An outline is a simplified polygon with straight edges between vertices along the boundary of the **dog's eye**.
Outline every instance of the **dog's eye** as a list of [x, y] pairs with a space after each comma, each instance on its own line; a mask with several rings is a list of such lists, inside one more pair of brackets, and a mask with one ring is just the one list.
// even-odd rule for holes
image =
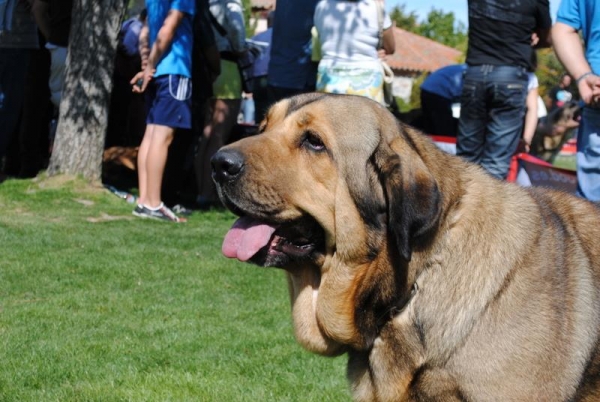
[[308, 131], [304, 133], [302, 141], [302, 145], [314, 151], [321, 151], [325, 150], [325, 146], [324, 144], [319, 137], [319, 136], [312, 132]]

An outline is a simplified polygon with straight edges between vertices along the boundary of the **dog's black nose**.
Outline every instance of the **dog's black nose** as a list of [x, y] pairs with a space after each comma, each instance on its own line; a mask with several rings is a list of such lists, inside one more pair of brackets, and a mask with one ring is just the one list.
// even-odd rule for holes
[[244, 157], [240, 152], [235, 150], [225, 149], [217, 152], [211, 159], [212, 171], [213, 171], [212, 175], [214, 180], [219, 183], [235, 180], [240, 174], [244, 165]]

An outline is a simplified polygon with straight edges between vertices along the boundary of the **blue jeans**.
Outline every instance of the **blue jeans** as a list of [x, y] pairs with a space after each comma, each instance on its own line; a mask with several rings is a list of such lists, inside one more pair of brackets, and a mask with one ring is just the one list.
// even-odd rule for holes
[[505, 179], [508, 173], [511, 159], [517, 148], [522, 132], [526, 108], [525, 103], [527, 92], [528, 77], [525, 69], [521, 67], [482, 65], [480, 66], [471, 66], [465, 71], [461, 101], [461, 113], [457, 138], [457, 154], [469, 161], [479, 164], [492, 175], [501, 179]]
[[578, 182], [577, 195], [593, 201], [600, 201], [600, 109], [593, 109], [586, 106], [583, 110], [577, 137], [577, 176]]

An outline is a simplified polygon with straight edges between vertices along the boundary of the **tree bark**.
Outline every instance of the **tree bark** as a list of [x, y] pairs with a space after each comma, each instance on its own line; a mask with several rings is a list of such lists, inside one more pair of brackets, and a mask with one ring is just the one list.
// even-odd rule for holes
[[59, 110], [58, 125], [48, 172], [50, 176], [61, 174], [79, 175], [92, 182], [97, 182], [101, 180], [104, 143], [108, 117], [108, 113], [118, 34], [127, 6], [127, 0], [73, 0], [72, 21], [66, 69], [66, 78]]

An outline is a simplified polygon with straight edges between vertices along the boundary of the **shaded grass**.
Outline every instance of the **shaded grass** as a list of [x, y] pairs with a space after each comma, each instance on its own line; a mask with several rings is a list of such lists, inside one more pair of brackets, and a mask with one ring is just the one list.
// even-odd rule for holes
[[132, 206], [102, 189], [89, 187], [77, 180], [52, 178], [35, 181], [8, 180], [0, 185], [0, 369], [0, 401], [341, 401], [350, 399], [345, 378], [345, 358], [328, 359], [304, 352], [293, 338], [285, 277], [281, 271], [255, 267], [226, 259], [220, 253], [221, 239], [235, 218], [229, 212], [195, 213], [187, 224], [177, 225], [134, 218], [131, 214]]

